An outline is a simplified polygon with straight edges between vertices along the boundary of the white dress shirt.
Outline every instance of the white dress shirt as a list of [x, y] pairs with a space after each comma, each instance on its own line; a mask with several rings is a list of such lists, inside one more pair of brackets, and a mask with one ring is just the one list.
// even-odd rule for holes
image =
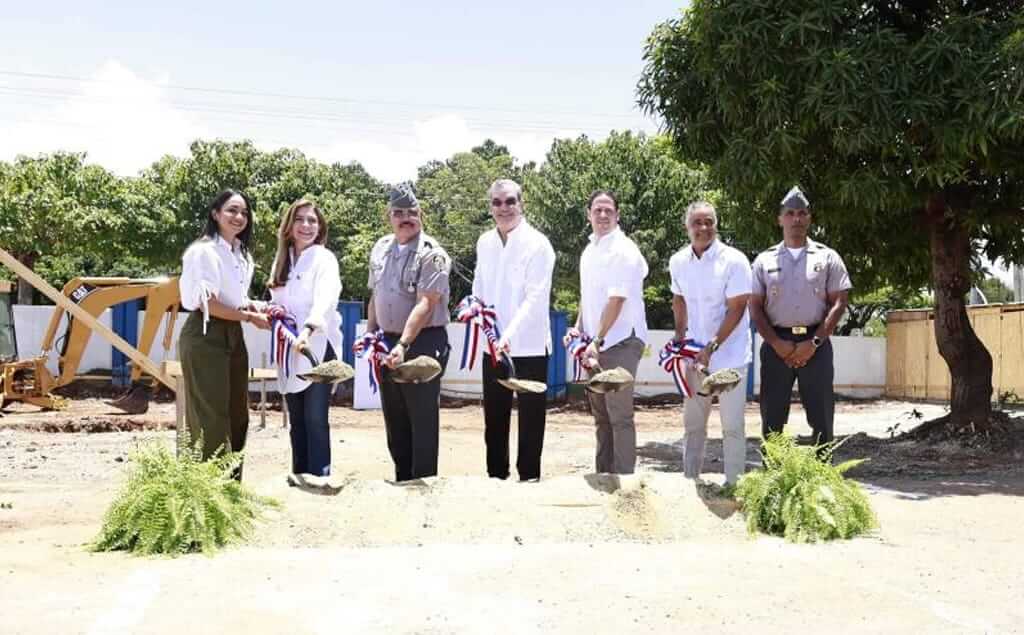
[[221, 235], [211, 238], [204, 237], [194, 242], [183, 255], [182, 273], [179, 283], [182, 307], [191, 311], [202, 310], [204, 317], [204, 335], [209, 318], [208, 299], [214, 298], [230, 308], [242, 308], [249, 304], [248, 291], [254, 272], [254, 264], [251, 257], [242, 253], [239, 240], [232, 247]]
[[[669, 263], [672, 294], [682, 296], [686, 303], [687, 326], [686, 337], [706, 345], [717, 333], [727, 313], [726, 300], [737, 296], [750, 294], [752, 285], [751, 265], [745, 255], [738, 250], [715, 239], [698, 259], [689, 245], [672, 256]], [[744, 368], [751, 362], [751, 335], [748, 309], [744, 308], [742, 318], [711, 358], [709, 372], [725, 368]]]
[[634, 335], [646, 343], [648, 334], [643, 296], [643, 282], [648, 272], [647, 263], [636, 244], [617, 228], [600, 239], [594, 234], [590, 234], [590, 242], [584, 250], [580, 262], [581, 297], [580, 302], [580, 323], [582, 331], [591, 336], [597, 336], [602, 313], [610, 297], [622, 297], [626, 299], [619, 315], [605, 336], [604, 350]]
[[[337, 310], [338, 301], [342, 288], [337, 257], [323, 245], [311, 245], [304, 250], [296, 261], [293, 251], [289, 250], [292, 266], [285, 286], [271, 288], [271, 301], [284, 307], [295, 319], [299, 331], [308, 326], [313, 329], [309, 342], [309, 348], [322, 362], [329, 342], [337, 359], [341, 359], [343, 351], [342, 346], [341, 317]], [[284, 364], [278, 363], [279, 380], [284, 393], [302, 392], [311, 383], [297, 376], [311, 369], [310, 361], [296, 351], [292, 351], [290, 363], [291, 375], [284, 377]]]
[[509, 233], [504, 245], [496, 228], [482, 234], [476, 244], [476, 266], [473, 283], [473, 294], [489, 305], [494, 305], [500, 334], [509, 342], [511, 356], [539, 356], [548, 354], [551, 349], [550, 320], [549, 314], [552, 274], [555, 262], [555, 253], [547, 237], [528, 223], [524, 217], [516, 228]]

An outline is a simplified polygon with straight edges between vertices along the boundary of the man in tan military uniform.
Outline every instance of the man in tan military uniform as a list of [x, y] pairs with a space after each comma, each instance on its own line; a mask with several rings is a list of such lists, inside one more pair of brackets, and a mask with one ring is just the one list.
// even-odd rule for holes
[[833, 351], [829, 340], [848, 303], [848, 292], [852, 285], [843, 260], [835, 251], [807, 238], [811, 222], [808, 200], [797, 186], [782, 199], [778, 222], [783, 229], [784, 241], [759, 254], [752, 265], [753, 283], [749, 305], [751, 318], [764, 341], [760, 353], [760, 405], [763, 435], [782, 431], [788, 419], [793, 383], [798, 379], [800, 396], [816, 445], [833, 440], [834, 395], [833, 388]]
[[436, 359], [444, 370], [447, 363], [449, 348], [446, 327], [449, 321], [449, 274], [451, 265], [449, 257], [436, 240], [422, 232], [423, 214], [410, 185], [402, 184], [389, 194], [388, 215], [393, 233], [378, 240], [371, 252], [368, 285], [372, 293], [368, 306], [367, 332], [382, 328], [389, 351], [382, 368], [381, 397], [389, 450], [395, 465], [396, 481], [402, 481], [436, 475], [438, 458], [440, 376], [426, 383], [396, 383], [389, 378], [394, 367], [407, 360], [424, 354]]

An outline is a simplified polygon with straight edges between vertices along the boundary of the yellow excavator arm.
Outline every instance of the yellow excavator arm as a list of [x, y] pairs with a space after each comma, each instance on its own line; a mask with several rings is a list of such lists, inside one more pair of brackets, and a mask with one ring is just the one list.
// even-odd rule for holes
[[[162, 344], [165, 351], [169, 351], [174, 331], [174, 325], [180, 305], [180, 295], [177, 277], [168, 278], [136, 279], [117, 277], [79, 277], [71, 280], [63, 288], [63, 294], [94, 317], [98, 317], [106, 309], [129, 300], [144, 299], [146, 304], [144, 320], [137, 348], [143, 355], [148, 355], [159, 327], [166, 313], [170, 313]], [[58, 360], [59, 375], [49, 389], [66, 385], [74, 380], [93, 329], [69, 316], [70, 323], [63, 337]], [[41, 346], [43, 356], [47, 357], [53, 348], [58, 329], [67, 312], [58, 305], [53, 312]], [[133, 368], [131, 380], [137, 381], [141, 378], [142, 369], [137, 363]]]

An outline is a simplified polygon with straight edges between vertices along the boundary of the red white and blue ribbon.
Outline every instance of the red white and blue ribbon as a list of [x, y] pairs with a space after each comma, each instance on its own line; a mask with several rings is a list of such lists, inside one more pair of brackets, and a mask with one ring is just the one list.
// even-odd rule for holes
[[270, 347], [271, 357], [271, 363], [283, 367], [285, 377], [290, 376], [290, 363], [292, 350], [298, 338], [298, 328], [295, 318], [284, 307], [277, 305], [271, 305], [268, 309], [267, 313], [271, 323], [271, 343]]
[[584, 380], [583, 376], [584, 372], [583, 356], [587, 348], [592, 341], [593, 337], [581, 332], [577, 331], [572, 336], [566, 346], [569, 355], [573, 361], [573, 382], [578, 383]]
[[497, 325], [497, 315], [493, 305], [486, 305], [480, 298], [470, 295], [463, 299], [456, 308], [455, 316], [457, 320], [466, 324], [466, 328], [461, 360], [460, 369], [468, 368], [472, 370], [477, 354], [480, 332], [484, 334], [493, 365], [497, 365], [498, 356], [496, 346], [501, 334]]
[[384, 357], [388, 354], [389, 349], [385, 343], [383, 329], [378, 329], [372, 333], [366, 333], [355, 343], [354, 350], [355, 354], [361, 358], [369, 355], [369, 381], [372, 391], [376, 394], [382, 378], [381, 369]]
[[667, 343], [660, 353], [659, 358], [659, 363], [665, 371], [671, 374], [678, 391], [686, 398], [693, 396], [693, 391], [686, 380], [685, 375], [686, 367], [692, 365], [697, 356], [705, 346], [689, 338], [682, 342], [674, 339]]

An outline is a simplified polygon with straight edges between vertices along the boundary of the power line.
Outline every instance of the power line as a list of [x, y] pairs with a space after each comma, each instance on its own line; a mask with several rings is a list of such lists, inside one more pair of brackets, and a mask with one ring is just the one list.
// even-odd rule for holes
[[[336, 103], [378, 105], [395, 106], [422, 109], [428, 108], [510, 113], [517, 114], [534, 114], [538, 111], [503, 108], [496, 108], [464, 104], [425, 103], [387, 100], [289, 94], [241, 89], [214, 88], [167, 84], [160, 87], [172, 90], [226, 95], [245, 96]], [[119, 83], [115, 81], [54, 74], [22, 72], [0, 69], [0, 75], [30, 79], [39, 79], [98, 84], [106, 84]], [[623, 113], [590, 113], [591, 116], [636, 120], [636, 115]], [[576, 117], [588, 115], [577, 111], [547, 111], [548, 114]]]

